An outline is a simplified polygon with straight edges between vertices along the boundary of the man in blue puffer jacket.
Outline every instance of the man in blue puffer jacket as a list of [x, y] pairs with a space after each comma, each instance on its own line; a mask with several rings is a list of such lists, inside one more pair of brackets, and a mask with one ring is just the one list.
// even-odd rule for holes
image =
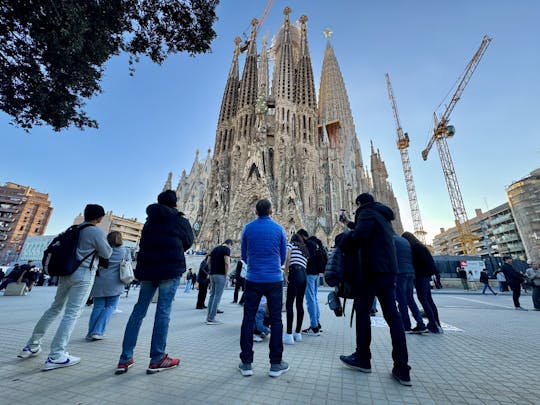
[[287, 239], [283, 227], [271, 219], [272, 209], [270, 201], [264, 199], [257, 202], [256, 207], [257, 219], [244, 226], [241, 239], [241, 257], [248, 265], [246, 277], [244, 313], [241, 329], [240, 344], [241, 348], [239, 369], [242, 375], [247, 377], [253, 375], [252, 365], [253, 359], [253, 334], [256, 315], [262, 295], [266, 296], [271, 325], [271, 332], [269, 344], [270, 369], [268, 374], [272, 377], [277, 377], [289, 370], [289, 365], [282, 360], [283, 345], [282, 338], [283, 326], [281, 316], [281, 311], [283, 296], [283, 273], [280, 267], [285, 263], [287, 251]]
[[139, 297], [126, 326], [120, 359], [115, 374], [125, 373], [134, 364], [133, 353], [141, 325], [153, 296], [157, 289], [159, 289], [150, 353], [150, 363], [146, 373], [151, 374], [176, 367], [180, 359], [169, 357], [165, 352], [172, 302], [179, 284], [181, 275], [186, 271], [184, 252], [191, 247], [194, 238], [191, 226], [183, 214], [176, 209], [177, 200], [176, 193], [170, 189], [158, 194], [158, 202], [148, 206], [146, 212], [148, 216], [142, 231], [135, 275], [141, 283]]

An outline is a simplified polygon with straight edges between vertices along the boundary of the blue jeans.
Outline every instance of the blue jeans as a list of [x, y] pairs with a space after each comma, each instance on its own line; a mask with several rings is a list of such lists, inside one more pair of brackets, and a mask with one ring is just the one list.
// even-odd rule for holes
[[218, 274], [216, 275], [210, 275], [210, 293], [209, 297], [207, 319], [208, 321], [215, 320], [216, 313], [221, 300], [222, 295], [225, 287], [225, 281], [226, 283], [225, 275]]
[[313, 328], [317, 328], [320, 323], [320, 311], [317, 296], [318, 290], [319, 274], [315, 275], [307, 275], [306, 300], [307, 309], [310, 317], [310, 326]]
[[401, 273], [397, 275], [396, 286], [396, 299], [397, 297], [399, 311], [402, 318], [405, 331], [411, 330], [411, 324], [408, 309], [410, 308], [412, 314], [419, 327], [424, 328], [425, 326], [419, 309], [414, 299], [413, 293], [414, 283], [414, 273]]
[[489, 289], [495, 296], [496, 294], [488, 283], [485, 283], [482, 292], [483, 295], [485, 293], [486, 289]]
[[416, 291], [418, 299], [423, 307], [425, 314], [428, 319], [427, 329], [433, 332], [437, 332], [440, 325], [439, 317], [437, 308], [432, 298], [431, 291], [430, 282], [431, 278], [427, 277], [420, 277], [415, 280]]
[[100, 335], [104, 335], [106, 327], [112, 315], [116, 310], [119, 300], [119, 295], [115, 296], [103, 297], [93, 297], [93, 308], [90, 316], [87, 337], [89, 337], [94, 334]]
[[153, 281], [142, 281], [140, 284], [140, 290], [138, 300], [134, 307], [127, 324], [124, 335], [122, 347], [122, 353], [120, 357], [120, 361], [126, 361], [132, 358], [134, 349], [136, 345], [138, 336], [142, 322], [146, 315], [149, 306], [156, 290], [159, 289], [152, 336], [150, 354], [151, 362], [156, 362], [162, 359], [165, 354], [166, 344], [170, 319], [170, 314], [172, 303], [174, 297], [180, 281], [180, 277], [172, 279]]
[[266, 326], [264, 325], [264, 321], [266, 313], [264, 306], [265, 305], [259, 305], [256, 315], [255, 320], [256, 329], [260, 332], [261, 332], [267, 335], [270, 334], [270, 329]]
[[192, 284], [192, 280], [190, 279], [188, 280], [187, 280], [184, 291], [184, 293], [186, 293], [190, 292]]
[[65, 348], [69, 341], [77, 320], [78, 320], [90, 293], [95, 277], [95, 271], [91, 271], [88, 267], [79, 267], [72, 275], [59, 277], [59, 282], [54, 300], [50, 307], [42, 316], [36, 325], [30, 338], [27, 343], [31, 348], [36, 348], [41, 344], [42, 338], [48, 328], [65, 307], [65, 311], [51, 344], [49, 357], [53, 359], [57, 359], [65, 355]]
[[359, 285], [358, 297], [354, 299], [354, 305], [356, 312], [356, 357], [362, 361], [369, 362], [371, 358], [370, 346], [371, 340], [371, 325], [370, 312], [375, 297], [378, 298], [383, 314], [385, 320], [389, 326], [392, 344], [392, 356], [395, 368], [398, 373], [408, 373], [410, 369], [408, 365], [408, 355], [405, 335], [402, 320], [396, 306], [395, 288], [395, 282], [396, 276], [392, 274], [382, 273], [369, 273], [366, 277], [363, 283]]
[[270, 283], [256, 283], [246, 280], [246, 286], [244, 294], [245, 298], [245, 302], [243, 308], [244, 314], [241, 328], [240, 343], [241, 352], [240, 355], [241, 362], [251, 364], [253, 361], [253, 335], [255, 319], [261, 297], [266, 296], [270, 319], [271, 332], [269, 342], [269, 358], [271, 364], [277, 364], [281, 363], [283, 350], [283, 344], [282, 339], [283, 327], [281, 313], [283, 294], [283, 284], [281, 281]]

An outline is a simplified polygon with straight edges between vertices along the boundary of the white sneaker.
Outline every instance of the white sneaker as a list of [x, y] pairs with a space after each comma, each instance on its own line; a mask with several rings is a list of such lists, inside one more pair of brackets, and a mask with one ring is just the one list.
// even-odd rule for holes
[[25, 359], [31, 357], [37, 356], [41, 351], [41, 346], [36, 347], [38, 348], [33, 349], [28, 345], [21, 349], [21, 350], [17, 356], [19, 358]]
[[295, 342], [299, 342], [303, 340], [302, 339], [301, 333], [297, 333], [295, 331], [293, 334], [293, 338]]
[[256, 342], [262, 342], [263, 340], [264, 339], [260, 336], [255, 334], [253, 336], [253, 341]]
[[69, 355], [66, 351], [65, 355], [57, 359], [53, 359], [48, 357], [42, 369], [44, 371], [52, 370], [54, 369], [72, 366], [80, 362], [80, 359], [81, 358]]
[[293, 335], [291, 334], [284, 333], [283, 336], [283, 343], [289, 345], [293, 345], [295, 341], [294, 340]]

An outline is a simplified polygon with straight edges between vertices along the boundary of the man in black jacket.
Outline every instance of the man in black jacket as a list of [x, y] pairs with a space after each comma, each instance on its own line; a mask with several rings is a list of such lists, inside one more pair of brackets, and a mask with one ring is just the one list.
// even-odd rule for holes
[[[402, 320], [396, 306], [395, 286], [397, 271], [397, 261], [393, 237], [394, 231], [390, 222], [395, 218], [393, 211], [388, 207], [374, 200], [373, 196], [367, 193], [362, 193], [355, 199], [358, 206], [355, 217], [354, 229], [343, 245], [345, 252], [351, 252], [360, 249], [361, 253], [361, 262], [358, 271], [362, 272], [363, 282], [358, 284], [354, 304], [356, 315], [356, 351], [349, 356], [340, 355], [340, 360], [347, 366], [366, 373], [371, 373], [371, 354], [370, 350], [371, 330], [370, 310], [375, 297], [378, 298], [386, 321], [389, 325], [393, 348], [392, 353], [394, 364], [392, 375], [401, 385], [411, 386], [410, 371], [404, 328]], [[342, 222], [347, 222], [345, 217]]]
[[207, 307], [205, 304], [209, 283], [210, 283], [209, 270], [207, 262], [209, 255], [206, 255], [205, 259], [200, 263], [199, 271], [197, 276], [197, 280], [199, 287], [196, 309], [206, 309]]
[[126, 326], [120, 359], [115, 374], [125, 373], [134, 364], [133, 353], [141, 325], [155, 292], [159, 289], [150, 353], [151, 358], [147, 373], [151, 374], [176, 367], [180, 359], [169, 357], [165, 352], [172, 302], [179, 284], [181, 275], [186, 271], [184, 252], [191, 247], [194, 238], [191, 226], [183, 214], [176, 209], [177, 200], [175, 191], [167, 190], [158, 195], [158, 203], [149, 205], [146, 210], [148, 216], [142, 231], [135, 275], [140, 282], [140, 288], [139, 297]]
[[520, 306], [519, 300], [521, 292], [521, 285], [524, 280], [524, 276], [513, 268], [512, 263], [512, 256], [503, 256], [504, 263], [501, 267], [502, 272], [503, 272], [506, 279], [507, 283], [510, 287], [513, 293], [513, 299], [514, 305], [516, 310], [527, 310]]

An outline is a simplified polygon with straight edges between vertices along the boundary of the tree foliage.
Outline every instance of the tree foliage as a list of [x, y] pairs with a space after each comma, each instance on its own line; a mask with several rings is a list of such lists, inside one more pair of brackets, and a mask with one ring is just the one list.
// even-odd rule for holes
[[47, 124], [57, 131], [73, 125], [82, 129], [99, 125], [84, 112], [85, 101], [102, 91], [100, 84], [106, 60], [124, 51], [130, 54], [130, 65], [141, 56], [146, 56], [159, 65], [171, 54], [185, 51], [192, 56], [210, 51], [210, 42], [216, 37], [212, 26], [216, 19], [215, 8], [220, 0], [11, 0], [0, 2], [0, 109], [12, 117], [12, 123], [27, 130], [37, 125]]

